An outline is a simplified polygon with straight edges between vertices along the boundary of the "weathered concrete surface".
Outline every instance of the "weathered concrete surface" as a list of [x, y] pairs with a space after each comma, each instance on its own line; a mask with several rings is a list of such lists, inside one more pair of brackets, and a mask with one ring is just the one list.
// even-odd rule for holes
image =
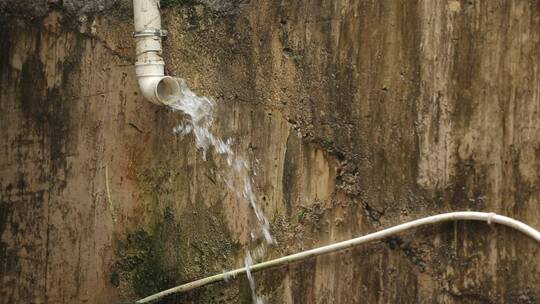
[[[181, 1], [167, 7], [163, 19], [171, 34], [165, 45], [169, 72], [186, 78], [197, 92], [214, 97], [220, 105], [216, 130], [221, 136], [237, 138], [236, 150], [254, 163], [257, 193], [280, 244], [269, 253], [273, 257], [341, 240], [430, 214], [464, 209], [494, 211], [540, 226], [540, 6], [534, 1], [519, 0], [507, 1], [277, 1], [232, 2], [227, 9], [224, 1], [196, 5]], [[223, 161], [213, 157], [206, 163], [193, 146], [193, 138], [178, 138], [170, 131], [183, 117], [152, 105], [139, 96], [132, 66], [134, 61], [129, 6], [115, 6], [101, 14], [75, 16], [65, 8], [48, 6], [45, 18], [26, 23], [3, 17], [0, 57], [1, 78], [0, 125], [0, 303], [115, 303], [240, 265], [253, 216], [245, 204], [239, 204], [217, 177]], [[479, 223], [453, 223], [421, 229], [383, 242], [256, 275], [259, 288], [271, 303], [536, 303], [540, 301], [540, 246], [516, 232]], [[184, 303], [250, 303], [248, 286], [242, 281], [212, 286], [171, 300]]]
[[31, 18], [38, 18], [43, 17], [52, 11], [61, 9], [66, 13], [80, 15], [85, 14], [102, 12], [114, 6], [121, 7], [129, 7], [131, 1], [127, 0], [95, 0], [91, 1], [81, 0], [34, 0], [30, 1], [12, 0], [0, 0], [0, 13], [3, 13], [13, 15], [20, 15]]

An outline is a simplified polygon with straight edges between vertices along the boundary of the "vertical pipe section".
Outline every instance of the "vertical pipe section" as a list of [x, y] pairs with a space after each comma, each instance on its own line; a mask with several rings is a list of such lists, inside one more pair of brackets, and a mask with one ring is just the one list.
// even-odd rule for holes
[[165, 64], [162, 57], [162, 38], [166, 36], [167, 32], [161, 28], [161, 19], [159, 5], [159, 0], [133, 0], [134, 18], [135, 31], [133, 35], [136, 40], [136, 61], [135, 66], [139, 87], [144, 97], [153, 103], [160, 105], [165, 105], [169, 104], [174, 100], [173, 96], [178, 96], [180, 92], [180, 88], [178, 82], [173, 78], [169, 76], [165, 76], [164, 69]]

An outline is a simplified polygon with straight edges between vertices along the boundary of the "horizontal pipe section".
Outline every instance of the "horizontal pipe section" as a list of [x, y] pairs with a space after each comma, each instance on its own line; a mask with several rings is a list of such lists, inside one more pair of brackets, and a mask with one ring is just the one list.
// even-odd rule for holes
[[[532, 238], [537, 242], [540, 242], [540, 232], [533, 228], [521, 222], [508, 217], [493, 213], [466, 211], [461, 212], [454, 212], [441, 214], [419, 219], [346, 241], [336, 243], [283, 257], [253, 265], [249, 269], [252, 273], [293, 263], [326, 254], [342, 250], [365, 243], [386, 238], [401, 232], [424, 225], [450, 221], [466, 220], [473, 221], [483, 221], [489, 224], [494, 223], [507, 226], [517, 230]], [[153, 302], [171, 294], [186, 292], [206, 285], [236, 277], [245, 274], [248, 269], [245, 267], [215, 275], [185, 284], [160, 292], [137, 301], [136, 303], [140, 304]]]

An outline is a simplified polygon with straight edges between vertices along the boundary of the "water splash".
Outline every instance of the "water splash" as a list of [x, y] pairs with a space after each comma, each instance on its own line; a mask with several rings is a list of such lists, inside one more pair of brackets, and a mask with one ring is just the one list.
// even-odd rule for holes
[[251, 291], [252, 296], [252, 300], [254, 304], [263, 304], [264, 302], [263, 298], [261, 296], [257, 295], [256, 291], [255, 282], [252, 275], [250, 267], [253, 265], [253, 259], [251, 255], [250, 251], [247, 251], [245, 256], [244, 263], [246, 270], [246, 276], [247, 276]]
[[[179, 96], [170, 96], [168, 104], [173, 110], [182, 112], [188, 115], [186, 122], [174, 128], [173, 132], [181, 136], [183, 136], [193, 133], [195, 140], [196, 147], [202, 151], [203, 159], [207, 159], [207, 154], [213, 152], [224, 157], [230, 170], [224, 174], [218, 174], [224, 183], [238, 198], [247, 202], [253, 211], [259, 225], [258, 230], [252, 230], [250, 234], [252, 242], [257, 242], [262, 235], [264, 243], [259, 245], [255, 251], [255, 258], [260, 260], [266, 251], [266, 245], [277, 243], [271, 234], [268, 220], [257, 204], [257, 199], [252, 184], [250, 168], [248, 162], [241, 157], [235, 154], [232, 148], [233, 143], [232, 139], [224, 140], [212, 133], [211, 128], [214, 121], [214, 111], [216, 104], [212, 99], [203, 96], [199, 96], [189, 89], [185, 81], [180, 78], [176, 78], [180, 87], [180, 92]], [[247, 271], [247, 275], [252, 292], [253, 302], [257, 304], [264, 303], [263, 299], [256, 294], [255, 289], [255, 283], [251, 273], [249, 267], [253, 265], [253, 258], [251, 252], [248, 250], [244, 262]]]

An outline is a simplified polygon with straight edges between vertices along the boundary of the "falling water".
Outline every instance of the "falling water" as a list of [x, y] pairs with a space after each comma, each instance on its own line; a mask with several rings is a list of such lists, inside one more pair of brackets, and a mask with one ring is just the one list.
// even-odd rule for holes
[[261, 235], [264, 239], [264, 243], [259, 245], [252, 256], [251, 252], [247, 251], [244, 261], [245, 266], [247, 270], [247, 276], [252, 292], [253, 302], [257, 304], [263, 304], [262, 298], [255, 293], [255, 283], [249, 269], [253, 262], [253, 258], [260, 258], [264, 255], [266, 245], [276, 243], [270, 232], [268, 220], [258, 206], [256, 196], [253, 190], [249, 164], [241, 157], [235, 154], [232, 149], [232, 139], [224, 140], [211, 132], [211, 127], [213, 123], [215, 103], [212, 99], [203, 96], [199, 96], [190, 90], [185, 81], [181, 78], [177, 78], [181, 90], [179, 96], [171, 96], [168, 103], [171, 108], [177, 111], [181, 111], [188, 115], [187, 121], [183, 124], [179, 125], [172, 130], [182, 136], [192, 133], [194, 134], [196, 147], [202, 151], [202, 157], [206, 160], [207, 154], [213, 152], [224, 157], [230, 170], [220, 176], [228, 188], [239, 198], [244, 200], [249, 204], [255, 215], [259, 224], [258, 229], [251, 231], [250, 235], [253, 242], [257, 241]]

